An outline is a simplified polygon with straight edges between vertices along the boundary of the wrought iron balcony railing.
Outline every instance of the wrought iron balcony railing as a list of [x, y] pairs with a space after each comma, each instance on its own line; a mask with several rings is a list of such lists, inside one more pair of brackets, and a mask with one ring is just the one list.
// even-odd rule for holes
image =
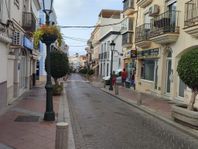
[[150, 34], [150, 38], [164, 34], [169, 33], [179, 33], [179, 28], [178, 24], [179, 12], [177, 11], [167, 11], [163, 13], [158, 16], [153, 18], [152, 20], [151, 18], [151, 25]]
[[133, 19], [129, 17], [127, 18], [126, 18], [122, 21], [121, 26], [121, 32], [122, 34], [126, 32], [133, 31]]
[[149, 40], [150, 28], [150, 23], [146, 23], [142, 25], [141, 25], [137, 27], [136, 27], [135, 42], [138, 42], [145, 41]]
[[134, 0], [124, 0], [123, 3], [123, 11], [124, 11], [131, 8], [134, 9]]
[[198, 24], [198, 0], [190, 0], [189, 2], [185, 3], [185, 15], [184, 22], [184, 26], [187, 27], [193, 26]]
[[132, 32], [128, 32], [122, 35], [122, 45], [124, 46], [125, 45], [132, 44], [132, 37], [133, 33]]
[[28, 12], [23, 12], [23, 15], [22, 26], [24, 29], [25, 30], [31, 32], [35, 31], [36, 27], [36, 20], [33, 14], [34, 13]]

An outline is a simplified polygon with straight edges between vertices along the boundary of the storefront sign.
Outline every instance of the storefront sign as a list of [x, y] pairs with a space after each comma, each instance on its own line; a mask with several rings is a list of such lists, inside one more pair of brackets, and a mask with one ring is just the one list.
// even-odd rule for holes
[[23, 41], [23, 45], [24, 47], [29, 49], [32, 50], [33, 50], [33, 42], [31, 40], [24, 36]]
[[159, 56], [159, 48], [154, 48], [156, 49], [151, 49], [140, 51], [137, 52], [137, 56], [139, 59], [148, 58], [158, 58]]
[[137, 50], [131, 50], [131, 58], [136, 59], [137, 57]]

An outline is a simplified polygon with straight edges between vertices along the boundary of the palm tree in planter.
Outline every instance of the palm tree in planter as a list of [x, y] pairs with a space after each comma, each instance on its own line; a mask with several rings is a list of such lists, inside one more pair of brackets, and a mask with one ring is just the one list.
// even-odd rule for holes
[[189, 104], [186, 106], [176, 105], [172, 107], [172, 116], [176, 119], [185, 122], [194, 126], [198, 126], [198, 113], [196, 108], [194, 108], [195, 100], [198, 93], [198, 48], [194, 49], [193, 49], [183, 54], [178, 64], [177, 69], [180, 78], [190, 89], [191, 87], [192, 93], [191, 98]]
[[[51, 71], [51, 76], [53, 77], [55, 84], [53, 86], [53, 95], [60, 95], [62, 92], [63, 88], [63, 84], [60, 84], [58, 81], [58, 79], [65, 76], [69, 71], [69, 64], [67, 54], [66, 54], [63, 52], [58, 50], [54, 50], [50, 52], [50, 57], [51, 61], [50, 65]], [[48, 71], [46, 65], [47, 67], [47, 61], [45, 61], [45, 70]]]

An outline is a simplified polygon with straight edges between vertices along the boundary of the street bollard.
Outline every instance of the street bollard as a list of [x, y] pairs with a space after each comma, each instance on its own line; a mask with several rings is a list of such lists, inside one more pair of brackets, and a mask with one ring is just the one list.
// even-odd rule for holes
[[104, 81], [104, 88], [106, 88], [106, 81]]
[[119, 87], [117, 83], [115, 83], [115, 95], [119, 95]]
[[142, 105], [142, 97], [140, 96], [142, 96], [141, 93], [142, 92], [138, 92], [137, 100], [137, 104], [138, 106]]
[[55, 149], [68, 149], [68, 125], [69, 127], [68, 123], [62, 122], [60, 122], [56, 124], [56, 136], [55, 145]]

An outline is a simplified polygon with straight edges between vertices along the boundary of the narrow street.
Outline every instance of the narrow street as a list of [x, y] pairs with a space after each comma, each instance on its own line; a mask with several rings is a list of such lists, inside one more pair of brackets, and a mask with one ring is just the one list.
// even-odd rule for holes
[[135, 108], [115, 98], [92, 86], [81, 78], [78, 74], [72, 74], [68, 81], [68, 84], [66, 89], [69, 102], [73, 131], [74, 129], [74, 136], [77, 149], [196, 149], [198, 145], [195, 139], [188, 136], [179, 131], [174, 128]]

